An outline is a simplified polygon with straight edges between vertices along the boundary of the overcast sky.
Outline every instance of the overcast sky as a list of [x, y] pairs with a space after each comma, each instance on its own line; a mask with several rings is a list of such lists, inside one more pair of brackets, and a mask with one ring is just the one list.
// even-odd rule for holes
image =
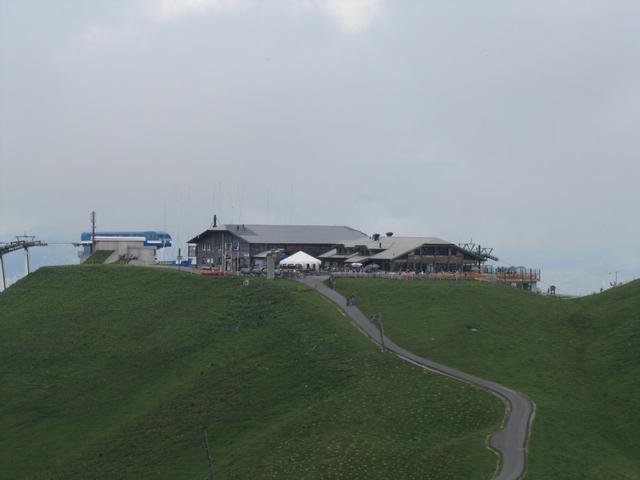
[[[72, 241], [88, 228], [89, 212], [96, 209], [100, 229], [167, 229], [179, 244], [210, 225], [214, 212], [222, 222], [344, 224], [366, 231], [439, 236], [454, 242], [473, 240], [490, 247], [507, 264], [543, 268], [543, 288], [554, 283], [564, 292], [583, 293], [607, 284], [616, 270], [627, 280], [640, 275], [639, 214], [640, 1], [536, 0], [531, 2], [442, 0], [295, 0], [20, 1], [0, 0], [0, 242], [26, 231], [45, 240]], [[74, 260], [72, 248], [54, 248], [35, 254], [40, 263]]]

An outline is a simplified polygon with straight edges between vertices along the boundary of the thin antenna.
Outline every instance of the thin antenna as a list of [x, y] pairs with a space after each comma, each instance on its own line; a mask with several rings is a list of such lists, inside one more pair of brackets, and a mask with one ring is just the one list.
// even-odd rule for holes
[[615, 278], [614, 282], [610, 282], [610, 286], [614, 287], [618, 286], [618, 275], [619, 271], [614, 271], [616, 272], [609, 272], [609, 275], [611, 275], [615, 274]]
[[233, 194], [233, 190], [229, 195], [230, 200], [231, 212], [231, 223], [233, 224], [237, 223], [234, 221], [236, 220], [235, 215], [234, 201]]
[[270, 213], [270, 191], [268, 187], [267, 186], [266, 199], [267, 219], [267, 223], [273, 223], [271, 222]]
[[243, 223], [242, 210], [243, 206], [242, 202], [243, 200], [241, 186], [239, 185], [237, 186], [238, 204], [238, 223], [241, 224]]
[[185, 232], [189, 230], [192, 224], [191, 220], [191, 186], [189, 183], [187, 193], [187, 205], [186, 220], [187, 226], [186, 224], [186, 228]]
[[176, 249], [181, 243], [181, 234], [184, 217], [183, 212], [183, 204], [180, 190], [177, 182], [174, 182], [175, 204], [175, 211], [178, 216], [176, 223], [177, 232], [176, 237], [177, 242], [173, 245], [172, 254], [174, 257], [176, 254]]
[[[163, 198], [163, 231], [167, 232], [167, 207], [166, 198]], [[163, 262], [165, 258], [165, 248], [162, 248], [160, 250], [160, 261]], [[164, 243], [163, 242], [163, 247], [164, 247]]]
[[290, 185], [290, 189], [289, 216], [289, 224], [292, 224], [293, 222], [292, 218], [293, 216], [293, 184]]
[[241, 193], [240, 212], [240, 223], [244, 224], [244, 219], [243, 212], [244, 208], [245, 188], [243, 184], [240, 188], [241, 188]]
[[223, 202], [223, 189], [221, 181], [218, 181], [217, 200], [217, 205], [216, 206], [223, 211], [224, 211]]
[[90, 217], [91, 218], [92, 232], [91, 254], [95, 253], [95, 248], [96, 240], [95, 242], [96, 222], [96, 212], [92, 210]]

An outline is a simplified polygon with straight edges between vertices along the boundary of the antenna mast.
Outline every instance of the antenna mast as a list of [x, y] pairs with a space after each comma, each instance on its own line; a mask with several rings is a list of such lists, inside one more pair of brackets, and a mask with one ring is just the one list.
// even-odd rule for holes
[[91, 220], [92, 230], [92, 236], [91, 241], [92, 239], [91, 248], [91, 254], [95, 253], [95, 241], [96, 221], [96, 212], [92, 211], [90, 216]]

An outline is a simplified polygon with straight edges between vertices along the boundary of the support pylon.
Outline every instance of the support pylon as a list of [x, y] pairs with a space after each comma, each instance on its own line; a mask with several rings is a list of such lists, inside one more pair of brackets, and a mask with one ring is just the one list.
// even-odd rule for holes
[[25, 254], [24, 260], [25, 270], [25, 275], [27, 275], [31, 272], [30, 271], [29, 251], [27, 247], [24, 248]]
[[4, 263], [2, 255], [0, 255], [0, 273], [2, 290], [3, 292], [6, 288], [6, 283], [5, 274]]

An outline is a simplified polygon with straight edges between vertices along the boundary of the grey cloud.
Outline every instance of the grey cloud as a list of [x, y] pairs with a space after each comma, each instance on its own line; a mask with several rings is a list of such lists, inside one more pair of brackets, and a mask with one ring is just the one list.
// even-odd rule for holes
[[640, 270], [633, 240], [640, 234], [636, 218], [640, 172], [636, 126], [640, 105], [639, 4], [631, 1], [605, 2], [547, 1], [524, 4], [509, 2], [371, 2], [375, 12], [356, 28], [345, 28], [328, 2], [239, 2], [215, 2], [166, 19], [155, 16], [148, 2], [5, 2], [0, 2], [0, 233], [3, 239], [26, 229], [43, 237], [75, 238], [87, 223], [87, 211], [95, 209], [104, 228], [167, 228], [180, 242], [207, 225], [215, 211], [226, 221], [340, 223], [370, 231], [392, 230], [400, 233], [438, 235], [458, 242], [471, 238], [491, 246], [510, 263], [545, 267], [545, 280], [576, 293], [598, 288], [610, 269], [625, 267], [629, 279]]

